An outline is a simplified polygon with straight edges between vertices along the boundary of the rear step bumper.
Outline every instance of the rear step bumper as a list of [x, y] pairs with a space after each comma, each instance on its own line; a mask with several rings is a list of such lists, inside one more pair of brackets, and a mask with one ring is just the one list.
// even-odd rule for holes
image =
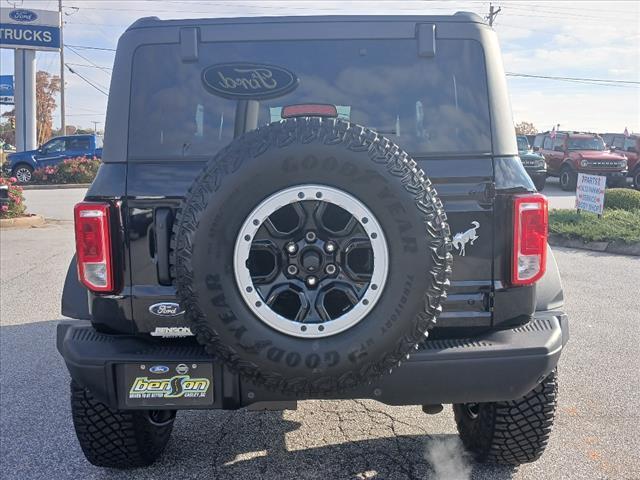
[[[447, 403], [482, 402], [516, 399], [525, 395], [556, 367], [562, 350], [569, 337], [568, 320], [564, 313], [557, 311], [537, 312], [533, 321], [516, 328], [492, 332], [469, 339], [453, 339], [428, 341], [394, 372], [371, 384], [329, 397], [336, 399], [369, 398], [393, 405], [417, 405]], [[234, 409], [260, 402], [284, 402], [302, 399], [263, 390], [233, 374], [216, 361], [191, 339], [179, 340], [163, 340], [122, 335], [109, 335], [96, 332], [86, 321], [67, 321], [59, 324], [57, 331], [57, 348], [64, 358], [72, 378], [90, 390], [99, 399], [113, 408], [132, 408], [125, 405], [126, 390], [123, 364], [209, 363], [213, 364], [213, 385], [214, 399], [212, 405], [186, 408], [213, 408]]]

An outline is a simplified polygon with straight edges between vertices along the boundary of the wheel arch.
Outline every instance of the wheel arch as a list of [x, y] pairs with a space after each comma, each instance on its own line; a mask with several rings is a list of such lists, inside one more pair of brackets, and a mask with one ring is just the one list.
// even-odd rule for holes
[[564, 305], [564, 300], [563, 287], [557, 263], [551, 247], [547, 244], [547, 262], [545, 274], [536, 284], [536, 311], [542, 311], [560, 308]]
[[77, 271], [77, 262], [75, 253], [70, 262], [67, 272], [65, 280], [61, 302], [61, 313], [66, 317], [83, 320], [91, 320], [91, 315], [89, 309], [88, 290], [79, 282]]
[[575, 173], [577, 170], [575, 166], [573, 164], [572, 159], [568, 158], [565, 158], [561, 164], [560, 167], [560, 173], [563, 169], [568, 168]]
[[11, 170], [13, 172], [18, 168], [23, 165], [28, 167], [35, 171], [36, 167], [36, 164], [34, 160], [28, 159], [20, 158], [22, 159], [17, 160], [15, 164], [12, 165]]

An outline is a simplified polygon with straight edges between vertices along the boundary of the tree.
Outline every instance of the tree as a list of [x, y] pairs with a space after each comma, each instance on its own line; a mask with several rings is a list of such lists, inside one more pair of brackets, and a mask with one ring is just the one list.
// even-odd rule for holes
[[51, 137], [52, 133], [53, 114], [57, 105], [55, 99], [55, 95], [60, 91], [61, 87], [60, 78], [45, 71], [38, 71], [36, 74], [36, 111], [37, 138], [38, 144], [42, 144]]
[[537, 134], [538, 132], [536, 127], [530, 122], [523, 121], [518, 123], [515, 126], [516, 134], [523, 135], [530, 135]]
[[7, 121], [0, 123], [0, 138], [6, 143], [11, 145], [15, 145], [15, 109], [4, 112], [1, 117]]

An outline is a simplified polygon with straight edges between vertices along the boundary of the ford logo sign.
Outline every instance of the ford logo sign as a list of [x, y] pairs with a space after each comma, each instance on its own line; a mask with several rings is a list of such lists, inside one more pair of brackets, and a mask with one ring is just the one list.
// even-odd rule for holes
[[149, 368], [149, 372], [156, 374], [161, 374], [166, 373], [169, 371], [169, 367], [162, 365], [155, 365]]
[[15, 21], [20, 22], [30, 22], [34, 21], [39, 17], [36, 13], [30, 10], [22, 9], [16, 9], [9, 12], [9, 17]]
[[294, 90], [298, 84], [298, 78], [293, 72], [281, 67], [263, 64], [241, 63], [229, 63], [227, 64], [217, 64], [207, 67], [202, 74], [202, 80], [207, 90], [216, 95], [230, 99], [267, 99], [279, 97]]
[[171, 302], [164, 302], [160, 303], [157, 303], [149, 307], [149, 312], [157, 316], [170, 317], [177, 316], [184, 313], [179, 304]]

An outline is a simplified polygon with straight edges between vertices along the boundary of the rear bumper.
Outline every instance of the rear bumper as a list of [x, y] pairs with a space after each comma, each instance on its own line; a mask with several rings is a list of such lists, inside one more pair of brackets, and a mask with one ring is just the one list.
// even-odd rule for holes
[[[453, 339], [429, 341], [392, 374], [385, 376], [372, 384], [326, 398], [338, 399], [369, 398], [393, 405], [408, 405], [497, 401], [514, 399], [524, 396], [555, 368], [569, 336], [567, 315], [559, 311], [538, 312], [532, 321], [520, 327], [488, 333], [471, 339]], [[98, 399], [114, 408], [124, 409], [127, 387], [124, 382], [123, 364], [153, 364], [178, 362], [191, 363], [212, 363], [214, 398], [212, 405], [188, 408], [234, 409], [260, 402], [281, 402], [306, 399], [266, 391], [230, 372], [216, 361], [191, 339], [176, 341], [97, 333], [86, 321], [60, 322], [57, 332], [57, 347], [64, 359], [73, 380], [91, 390]]]

